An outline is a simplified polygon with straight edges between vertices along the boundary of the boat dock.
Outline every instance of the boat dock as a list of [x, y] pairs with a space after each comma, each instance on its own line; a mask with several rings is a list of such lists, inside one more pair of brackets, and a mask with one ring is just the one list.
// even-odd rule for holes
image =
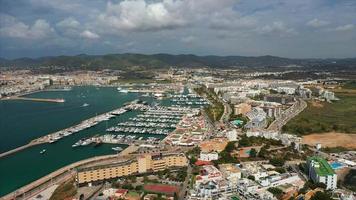
[[107, 134], [99, 136], [95, 136], [85, 139], [81, 139], [72, 145], [72, 148], [75, 148], [85, 146], [93, 145], [94, 147], [101, 144], [107, 144], [126, 145], [144, 145], [142, 144], [149, 145], [157, 144], [161, 141], [160, 140], [159, 138], [151, 137], [144, 139], [141, 137], [137, 139], [137, 136], [133, 135], [120, 135], [110, 134]]

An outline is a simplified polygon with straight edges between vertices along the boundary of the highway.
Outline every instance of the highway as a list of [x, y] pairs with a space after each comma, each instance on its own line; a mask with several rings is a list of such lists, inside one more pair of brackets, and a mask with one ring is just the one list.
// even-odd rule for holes
[[296, 116], [301, 112], [307, 107], [307, 103], [303, 100], [301, 99], [297, 99], [296, 103], [295, 103], [289, 108], [282, 113], [277, 119], [273, 121], [267, 129], [268, 130], [273, 130], [280, 131], [283, 126], [290, 120]]

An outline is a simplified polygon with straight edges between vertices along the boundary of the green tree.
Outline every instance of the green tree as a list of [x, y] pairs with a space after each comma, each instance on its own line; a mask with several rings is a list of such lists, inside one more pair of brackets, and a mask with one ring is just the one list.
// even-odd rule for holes
[[247, 178], [251, 180], [255, 180], [255, 177], [253, 175], [249, 175]]
[[141, 185], [137, 185], [135, 188], [136, 191], [141, 191], [143, 188], [143, 186]]
[[267, 145], [264, 145], [260, 150], [258, 154], [258, 156], [262, 158], [266, 158], [268, 154], [267, 147]]
[[251, 142], [248, 137], [244, 136], [242, 136], [242, 137], [239, 141], [239, 145], [240, 147], [244, 147], [251, 146]]
[[331, 195], [325, 192], [317, 191], [319, 192], [317, 192], [312, 196], [311, 200], [332, 200]]
[[275, 187], [271, 187], [267, 189], [268, 191], [272, 193], [275, 197], [279, 199], [283, 195], [283, 191], [280, 189]]
[[233, 141], [231, 142], [229, 142], [225, 148], [225, 152], [226, 151], [230, 153], [235, 149], [235, 142]]
[[257, 156], [257, 152], [256, 149], [252, 148], [250, 151], [250, 157], [256, 158], [255, 157]]
[[269, 160], [270, 164], [271, 164], [278, 167], [282, 167], [284, 165], [285, 161], [283, 158], [278, 158], [274, 157], [276, 158], [272, 158]]

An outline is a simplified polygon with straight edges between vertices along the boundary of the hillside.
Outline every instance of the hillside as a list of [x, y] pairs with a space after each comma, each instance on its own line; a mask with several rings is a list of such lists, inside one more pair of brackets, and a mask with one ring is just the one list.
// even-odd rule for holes
[[64, 66], [70, 68], [96, 69], [101, 68], [124, 69], [128, 69], [133, 66], [140, 66], [147, 69], [168, 67], [172, 66], [181, 67], [199, 67], [204, 66], [221, 68], [232, 67], [252, 67], [256, 68], [271, 67], [280, 67], [290, 65], [299, 65], [305, 67], [313, 67], [317, 68], [322, 67], [323, 69], [330, 68], [340, 69], [349, 68], [356, 68], [356, 58], [340, 59], [293, 59], [271, 56], [248, 57], [242, 56], [199, 56], [187, 54], [181, 55], [159, 54], [148, 55], [140, 54], [127, 54], [88, 55], [84, 54], [73, 56], [59, 56], [35, 58], [20, 58], [11, 60], [0, 58], [0, 67], [16, 67], [20, 68], [27, 67], [33, 67]]

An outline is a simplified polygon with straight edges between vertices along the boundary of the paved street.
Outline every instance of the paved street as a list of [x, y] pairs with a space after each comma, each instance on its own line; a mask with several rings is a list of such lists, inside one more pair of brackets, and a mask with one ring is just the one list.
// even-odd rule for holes
[[301, 112], [307, 107], [307, 103], [303, 100], [301, 99], [297, 99], [297, 102], [291, 106], [291, 107], [286, 110], [274, 121], [273, 121], [267, 129], [268, 130], [281, 130], [282, 127], [290, 120], [296, 116]]
[[188, 186], [189, 186], [188, 184], [191, 176], [192, 168], [190, 164], [189, 163], [187, 170], [187, 175], [182, 187], [182, 189], [180, 191], [179, 195], [178, 195], [180, 200], [184, 200], [185, 198], [185, 194], [188, 190]]

